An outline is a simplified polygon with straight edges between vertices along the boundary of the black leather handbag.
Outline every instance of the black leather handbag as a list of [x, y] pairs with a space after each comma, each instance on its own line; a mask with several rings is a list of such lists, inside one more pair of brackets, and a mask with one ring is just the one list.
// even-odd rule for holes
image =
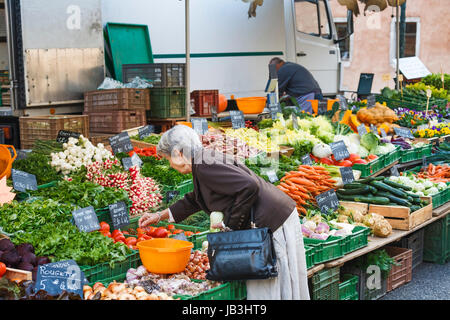
[[207, 234], [208, 246], [208, 254], [210, 269], [206, 275], [207, 280], [222, 281], [247, 280], [274, 278], [278, 276], [276, 264], [276, 256], [274, 248], [272, 231], [268, 228], [256, 228], [254, 223], [253, 208], [251, 210], [251, 229]]

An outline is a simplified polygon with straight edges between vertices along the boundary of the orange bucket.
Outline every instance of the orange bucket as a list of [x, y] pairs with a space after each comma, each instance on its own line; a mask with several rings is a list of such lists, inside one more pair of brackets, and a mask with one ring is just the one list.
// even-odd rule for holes
[[[0, 145], [0, 179], [4, 177], [9, 178], [11, 174], [12, 163], [13, 163], [17, 156], [16, 150], [15, 150], [14, 146], [8, 145]], [[10, 150], [14, 151], [13, 152], [13, 157], [11, 154]]]
[[248, 97], [244, 98], [237, 98], [235, 99], [238, 107], [244, 114], [257, 114], [262, 113], [265, 107], [266, 103], [267, 97]]
[[191, 250], [194, 247], [192, 242], [169, 238], [155, 238], [137, 243], [141, 260], [144, 266], [149, 272], [159, 274], [169, 274], [178, 273], [184, 271], [189, 261]]

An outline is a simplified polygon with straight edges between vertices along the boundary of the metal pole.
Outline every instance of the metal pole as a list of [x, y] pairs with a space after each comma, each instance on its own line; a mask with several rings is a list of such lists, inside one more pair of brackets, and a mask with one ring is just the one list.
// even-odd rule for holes
[[397, 91], [400, 87], [399, 86], [399, 66], [400, 48], [400, 30], [399, 11], [399, 0], [396, 0], [396, 85]]
[[186, 32], [185, 36], [186, 58], [185, 74], [186, 96], [186, 118], [189, 123], [190, 119], [190, 22], [189, 15], [190, 17], [189, 6], [189, 0], [185, 0], [185, 32]]

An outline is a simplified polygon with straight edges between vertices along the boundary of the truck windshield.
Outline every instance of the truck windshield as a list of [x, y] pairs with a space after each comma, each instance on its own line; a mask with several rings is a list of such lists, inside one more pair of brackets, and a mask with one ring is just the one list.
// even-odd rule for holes
[[331, 39], [330, 25], [330, 21], [327, 9], [327, 6], [324, 0], [295, 0], [296, 26], [298, 31], [304, 33], [314, 36], [318, 37], [322, 37], [327, 39]]

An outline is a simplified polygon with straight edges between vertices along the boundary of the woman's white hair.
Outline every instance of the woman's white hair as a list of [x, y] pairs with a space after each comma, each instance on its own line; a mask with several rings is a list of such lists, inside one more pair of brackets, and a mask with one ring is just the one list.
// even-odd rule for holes
[[164, 133], [161, 138], [157, 146], [157, 150], [158, 154], [163, 154], [167, 156], [172, 156], [173, 152], [176, 151], [182, 152], [184, 156], [188, 157], [193, 157], [196, 151], [202, 149], [202, 144], [200, 140], [199, 135], [191, 128], [187, 126], [183, 125], [177, 125], [172, 128]]

